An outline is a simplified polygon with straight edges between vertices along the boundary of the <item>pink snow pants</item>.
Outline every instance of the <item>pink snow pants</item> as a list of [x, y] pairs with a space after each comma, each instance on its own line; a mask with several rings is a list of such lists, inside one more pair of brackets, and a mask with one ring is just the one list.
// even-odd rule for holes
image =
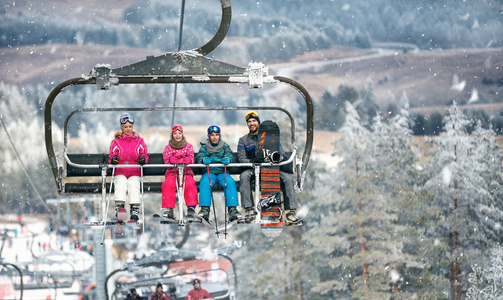
[[[162, 208], [175, 208], [176, 198], [176, 188], [177, 186], [175, 174], [169, 174], [166, 178], [162, 185]], [[197, 188], [194, 179], [192, 175], [185, 175], [185, 188], [184, 193], [185, 203], [187, 207], [192, 206], [198, 206], [197, 193]]]

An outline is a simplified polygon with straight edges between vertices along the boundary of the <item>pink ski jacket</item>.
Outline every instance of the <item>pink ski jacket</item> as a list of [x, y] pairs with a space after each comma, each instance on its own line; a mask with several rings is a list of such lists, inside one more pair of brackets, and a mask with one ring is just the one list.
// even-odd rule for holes
[[[163, 154], [163, 159], [166, 164], [194, 164], [194, 152], [193, 147], [190, 143], [186, 143], [184, 147], [180, 149], [176, 149], [172, 148], [169, 144], [165, 147]], [[178, 174], [174, 167], [168, 167], [165, 176], [172, 174]], [[186, 173], [188, 175], [193, 175], [193, 172], [191, 168], [187, 168]]]
[[[138, 160], [141, 156], [145, 156], [146, 162], [148, 162], [149, 155], [148, 157], [147, 147], [143, 139], [134, 132], [131, 136], [127, 136], [122, 134], [113, 140], [110, 146], [109, 153], [109, 164], [113, 156], [117, 155], [119, 160], [119, 165], [126, 164], [131, 164], [138, 165]], [[141, 174], [140, 168], [115, 168], [115, 175], [123, 175], [127, 178], [134, 176], [140, 176]]]

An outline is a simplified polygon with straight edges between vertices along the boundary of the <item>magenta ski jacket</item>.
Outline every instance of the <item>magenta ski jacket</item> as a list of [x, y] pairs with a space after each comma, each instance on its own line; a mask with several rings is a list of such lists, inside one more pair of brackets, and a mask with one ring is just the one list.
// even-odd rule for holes
[[[118, 155], [119, 165], [126, 164], [130, 164], [139, 165], [138, 160], [141, 156], [145, 157], [146, 162], [148, 162], [149, 155], [148, 157], [147, 147], [143, 139], [134, 132], [131, 136], [127, 136], [123, 134], [120, 135], [112, 141], [109, 151], [109, 164], [113, 156]], [[141, 174], [140, 168], [115, 168], [115, 175], [123, 175], [127, 178], [133, 176], [140, 176]]]
[[[167, 164], [194, 164], [194, 152], [193, 147], [190, 143], [186, 143], [184, 147], [180, 149], [174, 149], [168, 144], [165, 148], [163, 155], [164, 162]], [[171, 174], [175, 174], [177, 171], [172, 167], [168, 167], [165, 175], [167, 176]], [[186, 173], [188, 175], [193, 175], [193, 172], [191, 168], [187, 168]]]

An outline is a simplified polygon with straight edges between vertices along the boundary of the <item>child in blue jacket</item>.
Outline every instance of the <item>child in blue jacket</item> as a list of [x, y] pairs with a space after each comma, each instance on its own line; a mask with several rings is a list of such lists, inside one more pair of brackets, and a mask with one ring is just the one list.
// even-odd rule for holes
[[[224, 167], [210, 167], [210, 174], [207, 173], [208, 168], [203, 169], [203, 174], [200, 180], [199, 191], [199, 205], [201, 208], [198, 214], [207, 221], [209, 220], [210, 209], [211, 205], [211, 187], [218, 181], [223, 188], [226, 180], [226, 185], [225, 191], [226, 195], [226, 205], [228, 209], [228, 221], [231, 222], [237, 219], [241, 215], [236, 207], [239, 205], [235, 180], [228, 174], [224, 174]], [[213, 125], [208, 128], [208, 139], [205, 143], [201, 143], [201, 147], [196, 157], [198, 163], [208, 165], [212, 163], [230, 164], [233, 160], [232, 150], [229, 145], [221, 140], [221, 132], [220, 127]]]

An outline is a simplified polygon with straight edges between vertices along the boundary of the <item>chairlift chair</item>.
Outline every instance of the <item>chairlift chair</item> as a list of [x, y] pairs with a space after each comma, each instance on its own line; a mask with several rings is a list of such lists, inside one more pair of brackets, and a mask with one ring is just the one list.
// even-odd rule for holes
[[[95, 203], [95, 213], [103, 214], [107, 191], [110, 187], [106, 180], [111, 173], [111, 167], [108, 163], [108, 154], [68, 154], [67, 126], [70, 118], [77, 113], [97, 113], [107, 111], [153, 111], [216, 110], [248, 110], [267, 109], [278, 110], [286, 114], [291, 122], [293, 153], [290, 158], [284, 165], [293, 164], [294, 158], [298, 157], [293, 171], [296, 175], [296, 192], [302, 191], [313, 143], [313, 102], [307, 90], [299, 83], [292, 79], [281, 76], [269, 75], [268, 67], [261, 63], [251, 63], [245, 68], [205, 57], [222, 42], [228, 31], [231, 19], [231, 7], [230, 0], [221, 0], [222, 18], [219, 29], [210, 41], [198, 49], [167, 53], [157, 57], [150, 56], [143, 61], [114, 69], [107, 65], [98, 65], [93, 68], [88, 76], [69, 79], [56, 86], [50, 93], [45, 103], [44, 122], [46, 148], [52, 172], [59, 194], [78, 194], [83, 193], [102, 194], [102, 200]], [[223, 84], [247, 84], [250, 89], [260, 89], [266, 84], [274, 84], [283, 83], [295, 89], [306, 102], [306, 140], [303, 153], [297, 153], [294, 118], [286, 109], [279, 107], [161, 107], [81, 108], [70, 113], [65, 120], [63, 158], [62, 162], [58, 162], [53, 135], [53, 118], [52, 107], [56, 98], [63, 90], [73, 86], [86, 85], [96, 85], [99, 90], [110, 90], [112, 87], [131, 84], [202, 84], [200, 83]], [[161, 153], [151, 153], [149, 164], [143, 165], [145, 178], [164, 175], [165, 168], [174, 165], [164, 164]], [[160, 192], [161, 183], [143, 180], [145, 192]], [[237, 163], [229, 165], [229, 169], [234, 170], [235, 174], [246, 168], [251, 168], [252, 164]], [[81, 182], [91, 176], [102, 177], [100, 182]], [[193, 170], [205, 165], [192, 164]], [[81, 180], [67, 180], [72, 177]]]

